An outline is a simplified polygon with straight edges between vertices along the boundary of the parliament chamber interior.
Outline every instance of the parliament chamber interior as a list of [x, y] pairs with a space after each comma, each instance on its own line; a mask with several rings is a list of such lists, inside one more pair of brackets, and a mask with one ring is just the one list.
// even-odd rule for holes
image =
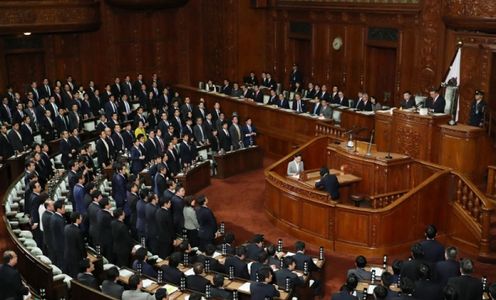
[[10, 0], [0, 2], [0, 232], [0, 299], [144, 300], [149, 299], [329, 299], [496, 300], [496, 101], [496, 52], [496, 1], [490, 0]]

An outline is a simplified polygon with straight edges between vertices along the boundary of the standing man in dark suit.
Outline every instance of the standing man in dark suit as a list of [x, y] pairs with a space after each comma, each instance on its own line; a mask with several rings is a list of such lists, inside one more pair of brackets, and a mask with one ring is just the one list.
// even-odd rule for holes
[[426, 107], [430, 109], [435, 113], [443, 113], [445, 112], [445, 108], [446, 102], [444, 98], [444, 97], [439, 94], [439, 90], [436, 88], [431, 88], [429, 92], [429, 97], [427, 100]]
[[167, 258], [171, 254], [173, 249], [174, 234], [174, 227], [172, 214], [171, 209], [171, 202], [170, 198], [162, 198], [159, 202], [160, 208], [156, 209], [155, 218], [157, 228], [158, 248], [158, 253], [159, 257], [163, 259]]
[[132, 248], [135, 244], [132, 238], [128, 227], [124, 222], [126, 215], [122, 208], [117, 208], [114, 212], [114, 219], [111, 223], [111, 227], [113, 243], [113, 252], [115, 259], [116, 265], [121, 266], [129, 266], [129, 259], [131, 252]]
[[93, 245], [94, 246], [98, 245], [98, 219], [99, 211], [101, 210], [100, 203], [101, 199], [102, 201], [102, 195], [100, 191], [94, 191], [91, 195], [92, 201], [89, 205], [87, 211], [87, 215], [89, 226], [89, 234], [92, 246]]
[[231, 136], [228, 129], [228, 125], [227, 121], [223, 121], [221, 130], [219, 130], [219, 136], [220, 148], [227, 152], [228, 151], [230, 151], [232, 146]]
[[52, 248], [54, 251], [54, 264], [58, 267], [63, 270], [65, 266], [64, 261], [64, 252], [65, 246], [64, 233], [66, 222], [64, 217], [65, 211], [65, 203], [61, 200], [59, 200], [54, 203], [55, 214], [52, 215], [50, 219], [50, 225], [49, 227], [51, 231], [50, 233], [51, 235], [50, 239], [52, 242]]
[[73, 104], [71, 107], [71, 111], [68, 113], [69, 123], [69, 131], [71, 131], [75, 129], [79, 129], [82, 128], [82, 120], [80, 116], [79, 115], [79, 109], [77, 104]]
[[10, 142], [15, 153], [16, 152], [22, 152], [24, 149], [24, 147], [21, 133], [19, 131], [19, 123], [14, 123], [11, 129], [8, 134], [8, 139]]
[[257, 135], [255, 126], [252, 125], [252, 120], [249, 116], [245, 121], [245, 125], [242, 126], [241, 130], [243, 139], [243, 143], [245, 147], [247, 147], [255, 145], [255, 139], [256, 135]]
[[298, 67], [295, 63], [292, 68], [292, 72], [291, 72], [289, 81], [290, 85], [290, 88], [294, 88], [297, 82], [298, 83], [302, 84], [303, 83], [302, 79], [303, 81], [302, 75], [298, 68]]
[[202, 195], [197, 197], [196, 201], [198, 205], [198, 209], [196, 211], [197, 218], [199, 225], [199, 246], [201, 251], [205, 251], [207, 245], [213, 244], [215, 239], [217, 235], [217, 222], [215, 217], [211, 209], [207, 207], [208, 202], [208, 198]]
[[136, 175], [138, 174], [144, 169], [145, 165], [145, 159], [146, 157], [142, 150], [140, 146], [141, 142], [140, 141], [144, 140], [144, 136], [140, 133], [137, 138], [134, 142], [134, 145], [131, 149], [131, 172]]
[[259, 282], [255, 282], [250, 284], [250, 292], [252, 300], [259, 300], [272, 299], [280, 296], [279, 292], [274, 285], [271, 284], [273, 278], [272, 273], [269, 267], [263, 267], [258, 271]]
[[424, 259], [428, 262], [434, 264], [440, 261], [444, 261], [444, 255], [445, 251], [444, 246], [435, 239], [437, 235], [437, 230], [435, 226], [431, 224], [432, 225], [428, 225], [425, 231], [425, 237], [426, 239], [420, 242], [424, 253]]
[[437, 300], [443, 298], [442, 287], [436, 282], [432, 279], [432, 275], [431, 268], [428, 264], [422, 262], [419, 266], [418, 274], [419, 272], [419, 279], [415, 283], [415, 288], [413, 294], [414, 298], [425, 300]]
[[229, 129], [229, 132], [233, 149], [234, 150], [240, 149], [242, 145], [242, 139], [241, 128], [239, 124], [239, 121], [237, 116], [233, 116], [232, 119], [232, 124]]
[[53, 200], [49, 199], [47, 199], [44, 204], [45, 208], [45, 210], [42, 215], [41, 218], [41, 228], [43, 232], [44, 250], [44, 254], [46, 250], [46, 252], [48, 257], [53, 261], [54, 261], [54, 249], [51, 247], [53, 246], [51, 238], [52, 238], [51, 231], [52, 231], [50, 225], [50, 219], [54, 213], [54, 204]]
[[96, 145], [96, 150], [97, 154], [98, 164], [100, 168], [104, 168], [109, 165], [111, 160], [110, 159], [111, 155], [110, 150], [110, 146], [107, 141], [106, 138], [107, 138], [106, 133], [103, 129], [100, 133], [100, 138], [97, 140]]
[[473, 263], [470, 259], [465, 259], [461, 261], [460, 266], [461, 276], [452, 278], [449, 279], [447, 284], [453, 286], [457, 292], [457, 300], [477, 300], [481, 299], [483, 294], [482, 283], [480, 279], [471, 276], [474, 270]]
[[24, 296], [29, 294], [29, 288], [25, 286], [22, 282], [21, 276], [18, 271], [14, 268], [17, 263], [17, 255], [14, 251], [8, 250], [3, 253], [3, 263], [0, 267], [0, 290], [2, 293], [1, 295], [2, 299], [22, 300]]
[[329, 194], [333, 200], [339, 199], [339, 188], [340, 186], [338, 181], [337, 176], [329, 173], [329, 169], [327, 167], [323, 167], [320, 169], [320, 173], [321, 179], [315, 183], [315, 187], [318, 189], [325, 189]]
[[196, 150], [194, 145], [190, 143], [190, 135], [188, 134], [184, 134], [183, 136], [183, 140], [180, 144], [179, 149], [180, 162], [183, 167], [187, 164], [190, 165], [196, 157]]
[[82, 215], [76, 211], [71, 214], [71, 224], [66, 225], [64, 231], [64, 239], [65, 243], [64, 254], [64, 258], [65, 266], [64, 271], [70, 276], [74, 278], [76, 277], [80, 270], [80, 266], [81, 262], [86, 256], [86, 251], [85, 247], [81, 233], [80, 226], [82, 222]]
[[443, 288], [447, 283], [450, 278], [460, 276], [460, 264], [457, 259], [457, 255], [458, 251], [455, 247], [448, 247], [445, 252], [445, 260], [442, 261], [438, 261], [435, 265], [436, 276], [435, 277]]
[[146, 230], [147, 246], [152, 253], [157, 253], [157, 250], [159, 243], [157, 232], [156, 214], [158, 201], [158, 196], [154, 194], [150, 197], [149, 201], [145, 207], [145, 212]]
[[61, 138], [62, 138], [59, 144], [59, 151], [61, 154], [61, 161], [64, 167], [67, 169], [69, 165], [69, 161], [73, 158], [73, 149], [68, 139], [69, 135], [67, 131], [62, 131], [61, 134]]
[[184, 217], [183, 212], [185, 205], [184, 197], [185, 195], [185, 188], [177, 184], [175, 194], [172, 198], [171, 200], [172, 204], [171, 209], [172, 207], [172, 213], [174, 225], [174, 229], [177, 235], [178, 234], [182, 234], [182, 231], [184, 227]]
[[475, 98], [472, 103], [471, 105], [469, 117], [469, 125], [473, 126], [482, 127], [484, 126], [484, 118], [485, 116], [487, 103], [485, 102], [483, 98], [484, 96], [484, 92], [480, 90], [476, 90], [475, 93]]
[[31, 147], [33, 145], [34, 141], [34, 129], [31, 124], [31, 120], [29, 116], [25, 115], [23, 119], [23, 122], [20, 128], [20, 131], [22, 138], [23, 145], [27, 147]]
[[101, 246], [101, 252], [110, 262], [114, 262], [113, 253], [113, 244], [112, 229], [111, 224], [113, 217], [111, 210], [111, 205], [108, 198], [104, 198], [99, 202], [102, 209], [98, 211], [97, 220], [98, 244]]
[[115, 171], [112, 178], [112, 196], [114, 199], [116, 203], [117, 208], [123, 208], [126, 198], [126, 194], [127, 180], [125, 176], [124, 175], [124, 169], [123, 165], [119, 164], [115, 167]]
[[7, 134], [7, 128], [5, 125], [1, 125], [0, 128], [0, 160], [5, 160], [10, 157], [14, 155], [14, 150]]

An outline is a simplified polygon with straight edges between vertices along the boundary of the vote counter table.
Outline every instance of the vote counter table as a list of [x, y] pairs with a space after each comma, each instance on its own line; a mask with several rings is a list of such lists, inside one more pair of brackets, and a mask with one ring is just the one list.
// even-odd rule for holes
[[246, 148], [228, 152], [224, 154], [220, 155], [215, 155], [214, 159], [216, 163], [216, 177], [223, 179], [239, 174], [253, 170], [259, 169], [263, 167], [263, 152], [259, 146], [254, 146]]
[[199, 162], [180, 173], [175, 176], [177, 180], [185, 189], [187, 195], [191, 195], [195, 194], [204, 188], [210, 185], [211, 171], [210, 163], [208, 160], [206, 161]]

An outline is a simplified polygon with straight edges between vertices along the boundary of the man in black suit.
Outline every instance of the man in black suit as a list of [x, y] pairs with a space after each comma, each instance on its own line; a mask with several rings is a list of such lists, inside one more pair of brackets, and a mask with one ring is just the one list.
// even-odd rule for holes
[[301, 241], [297, 241], [296, 243], [295, 241], [295, 247], [296, 253], [293, 257], [295, 260], [296, 264], [296, 268], [299, 270], [303, 270], [305, 262], [307, 263], [308, 268], [309, 272], [311, 272], [319, 270], [319, 267], [314, 263], [312, 258], [309, 256], [305, 254], [305, 243]]
[[196, 201], [198, 206], [196, 213], [199, 226], [199, 230], [200, 250], [204, 251], [205, 247], [209, 244], [213, 244], [217, 233], [217, 222], [215, 217], [211, 209], [207, 207], [208, 202], [208, 198], [202, 195], [198, 196]]
[[320, 176], [321, 176], [320, 180], [315, 183], [315, 187], [318, 189], [323, 189], [327, 191], [331, 197], [331, 199], [335, 200], [339, 199], [339, 188], [340, 186], [338, 181], [337, 176], [329, 173], [329, 169], [326, 167], [322, 167], [320, 170]]
[[421, 243], [417, 243], [411, 246], [411, 255], [412, 259], [408, 261], [404, 261], [401, 268], [401, 278], [408, 278], [414, 282], [419, 278], [418, 270], [421, 263], [425, 263], [423, 249]]
[[132, 248], [135, 243], [132, 238], [128, 227], [124, 222], [126, 215], [122, 208], [117, 208], [114, 212], [114, 219], [111, 223], [111, 227], [113, 243], [113, 252], [115, 259], [115, 264], [121, 267], [124, 266], [129, 266], [129, 257], [131, 253]]
[[155, 217], [157, 232], [158, 244], [158, 254], [160, 258], [164, 259], [168, 257], [172, 252], [173, 248], [174, 234], [174, 227], [172, 214], [171, 209], [171, 202], [170, 198], [162, 198], [159, 202], [160, 208], [156, 210]]
[[301, 94], [297, 93], [296, 92], [294, 101], [292, 103], [292, 110], [294, 110], [299, 113], [307, 112], [306, 105], [301, 98]]
[[40, 125], [40, 131], [43, 138], [45, 142], [49, 142], [55, 138], [55, 133], [56, 129], [55, 125], [56, 125], [52, 117], [51, 111], [49, 110], [45, 110], [44, 115], [39, 119], [41, 120]]
[[111, 155], [110, 150], [110, 146], [106, 140], [107, 136], [104, 130], [100, 132], [100, 138], [97, 140], [96, 145], [96, 150], [97, 154], [98, 164], [100, 168], [103, 168], [109, 165], [111, 160], [110, 159]]
[[225, 79], [223, 82], [223, 86], [221, 88], [220, 93], [227, 95], [231, 95], [232, 91], [232, 88], [230, 84], [229, 80]]
[[64, 217], [65, 211], [65, 203], [61, 200], [59, 200], [54, 203], [55, 214], [51, 215], [49, 228], [51, 230], [49, 234], [51, 234], [50, 240], [52, 241], [52, 248], [54, 251], [54, 256], [55, 260], [52, 262], [61, 269], [64, 269], [65, 266], [64, 261], [64, 252], [65, 248], [64, 233], [66, 222]]
[[79, 129], [82, 128], [82, 119], [79, 115], [78, 109], [79, 109], [77, 104], [73, 104], [71, 107], [71, 111], [68, 113], [69, 125], [69, 131], [71, 131], [75, 129]]
[[125, 126], [125, 128], [122, 132], [122, 136], [124, 140], [124, 144], [126, 149], [130, 150], [132, 148], [135, 138], [131, 130], [132, 129], [132, 125], [129, 123], [128, 122]]
[[99, 212], [101, 209], [100, 202], [102, 199], [102, 195], [100, 191], [94, 191], [91, 195], [92, 201], [89, 205], [87, 211], [87, 215], [89, 226], [89, 234], [92, 245], [95, 246], [99, 244], [98, 241], [98, 218]]
[[244, 246], [240, 246], [236, 248], [236, 255], [234, 256], [228, 256], [225, 261], [224, 265], [227, 272], [229, 272], [230, 268], [234, 268], [234, 276], [236, 277], [243, 278], [249, 280], [250, 278], [248, 271], [247, 264], [244, 260], [246, 257], [246, 247]]
[[228, 129], [228, 125], [227, 121], [223, 121], [221, 130], [219, 130], [219, 139], [220, 145], [219, 145], [222, 150], [226, 151], [226, 152], [231, 150], [232, 144], [231, 137], [230, 133]]
[[284, 289], [286, 285], [286, 278], [289, 278], [289, 283], [291, 289], [304, 285], [304, 279], [293, 272], [296, 268], [296, 264], [294, 258], [291, 256], [287, 256], [283, 258], [283, 267], [279, 269], [279, 270], [275, 272], [276, 282], [280, 289]]
[[7, 128], [5, 125], [1, 125], [0, 128], [0, 160], [5, 160], [13, 155], [14, 155], [14, 150], [7, 134]]
[[186, 287], [191, 290], [197, 291], [205, 294], [206, 286], [212, 283], [209, 280], [204, 277], [205, 275], [204, 270], [204, 266], [202, 263], [196, 262], [198, 263], [194, 263], [193, 267], [194, 275], [190, 275], [186, 277]]
[[23, 105], [22, 103], [18, 103], [16, 106], [16, 108], [12, 113], [13, 117], [12, 123], [21, 123], [25, 115], [25, 114], [23, 110]]
[[102, 282], [102, 286], [101, 287], [102, 293], [118, 299], [121, 299], [124, 288], [123, 286], [117, 283], [117, 280], [119, 276], [119, 271], [116, 266], [112, 267], [106, 271], [106, 277], [107, 279]]
[[118, 78], [117, 76], [114, 81], [114, 84], [112, 84], [111, 89], [111, 93], [116, 96], [119, 100], [122, 93], [122, 89], [119, 76]]
[[30, 147], [33, 145], [34, 141], [34, 131], [35, 131], [31, 124], [31, 120], [29, 116], [25, 115], [23, 119], [23, 122], [20, 128], [20, 131], [22, 138], [23, 145], [26, 147]]
[[213, 277], [213, 286], [211, 290], [211, 294], [212, 298], [217, 299], [215, 298], [222, 299], [230, 300], [234, 297], [233, 296], [231, 292], [223, 288], [224, 284], [224, 278], [223, 274], [215, 273]]
[[427, 100], [426, 107], [430, 109], [435, 113], [443, 113], [445, 112], [445, 108], [446, 102], [443, 96], [440, 95], [438, 89], [436, 88], [431, 88], [429, 92], [429, 97]]
[[178, 234], [182, 234], [182, 231], [184, 227], [184, 217], [183, 212], [185, 205], [184, 197], [185, 195], [185, 188], [179, 185], [176, 185], [175, 195], [171, 198], [172, 206], [171, 205], [174, 225], [174, 229], [177, 235]]
[[196, 157], [196, 147], [191, 143], [190, 142], [190, 135], [188, 134], [184, 134], [183, 136], [183, 140], [180, 144], [179, 148], [179, 152], [180, 162], [183, 167], [187, 164], [190, 165]]
[[58, 111], [58, 114], [55, 119], [55, 124], [57, 131], [57, 132], [68, 131], [69, 129], [69, 121], [67, 117], [64, 109], [60, 107]]
[[247, 259], [254, 260], [258, 259], [259, 254], [264, 251], [264, 244], [263, 246], [264, 240], [264, 236], [261, 234], [257, 234], [252, 238], [251, 242], [246, 245], [246, 251], [247, 249], [246, 255]]
[[483, 291], [482, 287], [482, 283], [480, 279], [471, 276], [470, 274], [472, 274], [474, 269], [473, 266], [473, 262], [469, 259], [465, 259], [461, 261], [460, 266], [461, 276], [455, 277], [449, 279], [447, 285], [454, 287], [458, 294], [457, 300], [478, 300], [482, 298]]
[[22, 136], [19, 130], [19, 123], [14, 123], [11, 129], [8, 133], [7, 135], [12, 147], [14, 151], [21, 152], [24, 150], [23, 139], [22, 141]]
[[280, 296], [279, 292], [274, 285], [271, 284], [273, 279], [272, 272], [269, 267], [264, 267], [259, 270], [259, 282], [255, 282], [250, 284], [250, 292], [252, 300], [261, 300], [272, 299]]
[[113, 217], [111, 210], [111, 205], [108, 198], [104, 198], [99, 202], [102, 209], [98, 211], [97, 220], [97, 229], [98, 243], [101, 247], [101, 252], [110, 262], [114, 262], [113, 255], [113, 244], [112, 229], [111, 224]]
[[91, 273], [93, 272], [95, 268], [93, 262], [88, 259], [89, 258], [84, 258], [80, 263], [80, 268], [85, 271], [78, 274], [77, 275], [77, 280], [82, 284], [88, 287], [92, 288], [96, 290], [100, 290], [99, 289], [98, 283], [96, 277]]
[[435, 264], [436, 277], [435, 277], [443, 288], [447, 283], [450, 278], [460, 276], [460, 264], [457, 259], [457, 255], [458, 251], [455, 247], [447, 247], [445, 253], [445, 260], [439, 261]]
[[47, 199], [44, 204], [45, 210], [42, 215], [41, 218], [41, 230], [43, 231], [44, 253], [46, 252], [48, 257], [53, 261], [54, 261], [54, 249], [51, 247], [53, 246], [51, 238], [53, 236], [51, 235], [50, 220], [51, 217], [54, 213], [54, 204], [53, 200], [49, 199]]
[[437, 230], [435, 226], [431, 224], [432, 225], [428, 225], [425, 231], [425, 237], [426, 239], [420, 242], [424, 253], [424, 259], [428, 262], [434, 264], [440, 261], [444, 261], [444, 253], [445, 251], [444, 246], [435, 239], [437, 235]]
[[179, 263], [180, 264], [182, 258], [182, 254], [179, 252], [175, 252], [170, 255], [169, 262], [169, 263], [170, 264], [161, 266], [161, 270], [163, 271], [163, 279], [165, 282], [169, 282], [175, 285], [179, 286], [180, 284], [181, 276], [182, 278], [183, 274], [178, 268]]
[[157, 206], [158, 202], [158, 195], [153, 195], [149, 197], [149, 202], [146, 204], [145, 209], [146, 234], [147, 248], [153, 253], [157, 253], [158, 243], [159, 245], [158, 234], [157, 236], [158, 231], [156, 219], [155, 215], [158, 208]]
[[22, 279], [19, 273], [15, 268], [18, 258], [15, 252], [10, 250], [6, 250], [3, 254], [3, 263], [0, 267], [0, 288], [2, 300], [3, 299], [22, 300], [24, 296], [29, 294], [29, 288], [22, 283]]
[[73, 158], [73, 154], [75, 154], [75, 152], [70, 143], [69, 138], [68, 140], [69, 135], [67, 131], [62, 131], [61, 134], [61, 139], [59, 145], [59, 151], [61, 154], [61, 161], [63, 165], [66, 169], [69, 167], [69, 161]]
[[65, 273], [74, 278], [77, 276], [80, 271], [80, 266], [81, 262], [86, 256], [86, 251], [82, 235], [81, 234], [80, 226], [82, 222], [82, 215], [76, 211], [71, 214], [71, 224], [66, 225], [64, 231], [64, 242], [65, 240], [64, 257], [65, 267], [64, 269]]
[[339, 292], [335, 293], [331, 296], [331, 300], [358, 300], [358, 298], [357, 297], [353, 295], [353, 293], [356, 288], [358, 284], [358, 280], [356, 276], [354, 274], [350, 274], [347, 278], [346, 283], [341, 287]]
[[415, 282], [415, 288], [413, 294], [415, 298], [426, 300], [433, 300], [442, 299], [442, 287], [432, 279], [430, 266], [422, 262], [419, 266], [418, 274], [419, 272], [419, 280]]
[[115, 171], [112, 177], [112, 196], [114, 199], [116, 203], [117, 208], [123, 208], [124, 206], [125, 201], [127, 192], [127, 180], [125, 176], [123, 164], [116, 164], [115, 169]]
[[298, 69], [298, 67], [295, 63], [292, 68], [292, 72], [291, 72], [289, 81], [291, 89], [292, 88], [294, 88], [297, 82], [298, 83], [302, 84], [303, 83], [302, 79], [303, 80], [301, 72]]
[[289, 102], [285, 97], [283, 93], [279, 94], [276, 102], [271, 104], [276, 105], [280, 108], [287, 109], [289, 109]]
[[13, 118], [13, 114], [12, 116], [11, 110], [9, 106], [9, 102], [7, 97], [4, 97], [2, 101], [2, 105], [0, 105], [0, 120], [2, 124], [6, 123], [8, 124], [12, 124]]
[[404, 109], [408, 109], [416, 106], [415, 99], [410, 92], [411, 91], [405, 91], [403, 94], [403, 99], [400, 103], [400, 107]]

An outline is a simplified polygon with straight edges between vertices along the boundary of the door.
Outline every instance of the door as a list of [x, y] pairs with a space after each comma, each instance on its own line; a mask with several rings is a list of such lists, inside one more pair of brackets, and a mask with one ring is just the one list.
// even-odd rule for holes
[[[394, 99], [396, 67], [396, 48], [369, 46], [367, 48], [367, 70], [366, 85], [369, 96], [375, 96], [378, 102], [384, 105], [391, 106], [395, 106], [399, 105], [400, 99]], [[394, 103], [396, 100], [398, 103]]]

